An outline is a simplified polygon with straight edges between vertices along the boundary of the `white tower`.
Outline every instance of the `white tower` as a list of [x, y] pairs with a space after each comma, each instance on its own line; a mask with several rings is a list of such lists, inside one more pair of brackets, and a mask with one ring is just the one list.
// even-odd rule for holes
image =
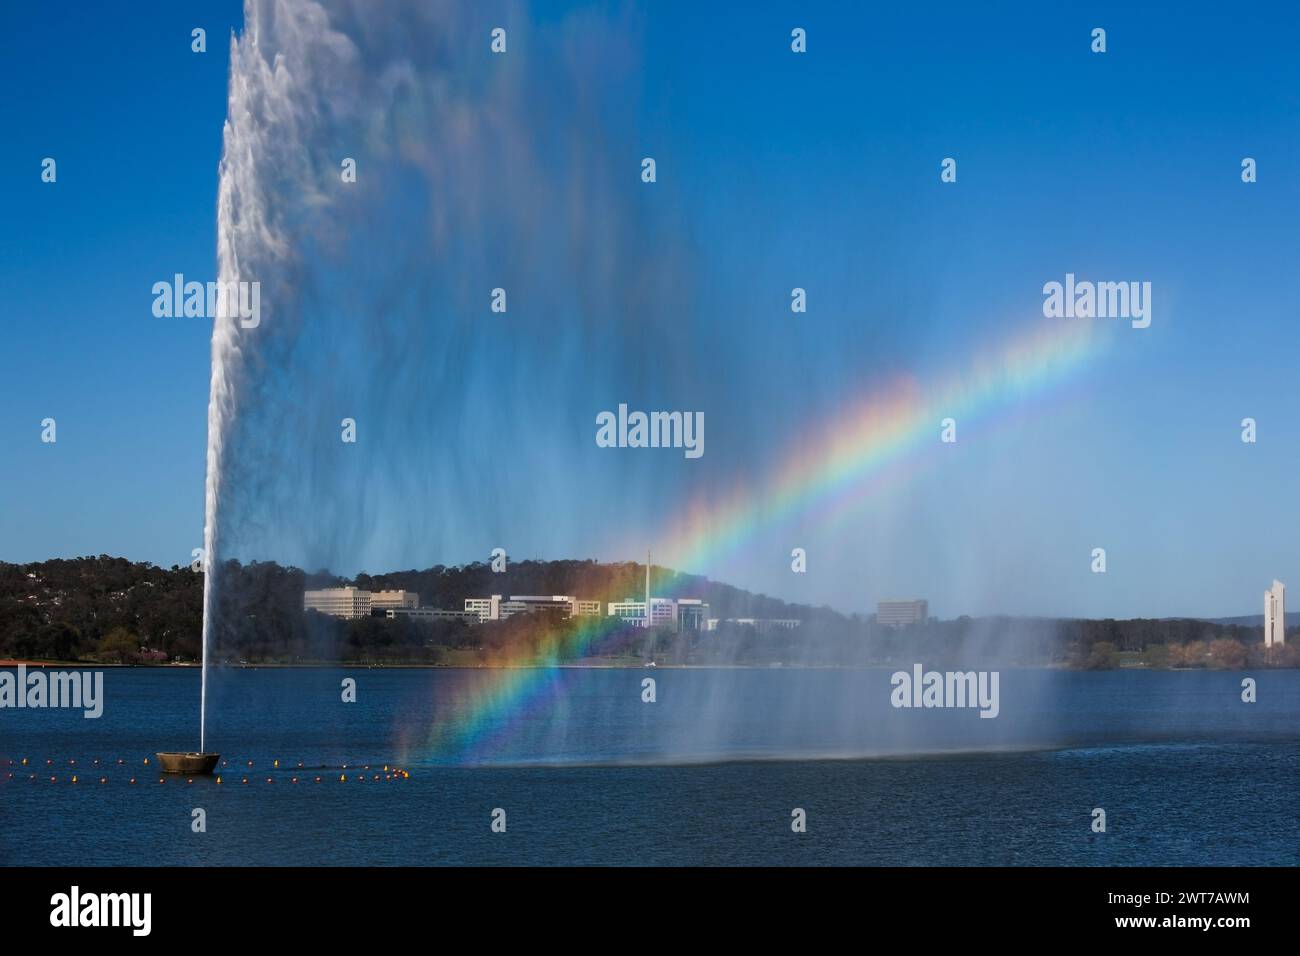
[[1285, 586], [1275, 579], [1271, 588], [1264, 593], [1264, 638], [1266, 647], [1285, 644]]

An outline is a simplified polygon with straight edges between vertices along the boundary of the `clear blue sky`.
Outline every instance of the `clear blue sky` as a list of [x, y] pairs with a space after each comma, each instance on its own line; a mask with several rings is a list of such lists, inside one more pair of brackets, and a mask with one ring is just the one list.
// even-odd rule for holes
[[[591, 419], [559, 417], [548, 468], [572, 478], [548, 484], [547, 508], [531, 501], [439, 535], [370, 541], [356, 562], [370, 571], [481, 559], [500, 542], [516, 557], [625, 557], [700, 480], [714, 489], [772, 472], [797, 437], [891, 375], [937, 376], [978, 350], [1043, 324], [1041, 284], [1065, 275], [1154, 283], [1153, 327], [1120, 332], [1103, 359], [967, 440], [944, 466], [921, 468], [836, 526], [759, 527], [724, 565], [689, 569], [778, 596], [865, 611], [878, 597], [926, 595], [941, 616], [998, 612], [1101, 616], [1254, 614], [1272, 577], [1300, 585], [1296, 388], [1300, 76], [1300, 19], [1290, 6], [1262, 4], [1212, 14], [1197, 4], [977, 4], [880, 10], [860, 3], [749, 4], [744, 15], [659, 1], [631, 9], [626, 35], [641, 70], [622, 125], [659, 164], [655, 237], [687, 252], [689, 278], [678, 291], [691, 321], [659, 316], [662, 339], [632, 338], [700, 351], [684, 389], [629, 388], [594, 406], [705, 408], [709, 448], [695, 474], [679, 460], [637, 460], [653, 490], [631, 501], [616, 490], [629, 464], [593, 449]], [[215, 272], [215, 207], [231, 30], [242, 30], [241, 4], [206, 2], [199, 13], [179, 4], [13, 8], [0, 39], [5, 142], [0, 152], [3, 346], [0, 350], [0, 561], [104, 553], [173, 565], [201, 543], [210, 322], [152, 316], [150, 286], [177, 273], [206, 280]], [[533, 24], [487, 4], [479, 19], [507, 24], [522, 56]], [[241, 556], [308, 560], [291, 540]], [[787, 307], [792, 285], [809, 289], [810, 314], [794, 320]], [[541, 4], [538, 23], [574, 21], [570, 4]], [[810, 574], [789, 573], [790, 545], [809, 547]], [[809, 53], [789, 53], [790, 27], [807, 28]], [[1259, 420], [1259, 444], [1239, 441], [1242, 417]], [[939, 161], [958, 158], [958, 183], [939, 183]], [[1089, 53], [1089, 30], [1107, 28], [1108, 53]], [[1089, 573], [1089, 551], [1107, 548], [1108, 574]], [[1242, 157], [1258, 159], [1259, 183], [1240, 182]], [[208, 53], [190, 53], [192, 27], [207, 28]], [[40, 443], [42, 418], [58, 420], [58, 444]], [[39, 181], [44, 156], [58, 160], [58, 184]], [[463, 428], [509, 425], [487, 414]]]

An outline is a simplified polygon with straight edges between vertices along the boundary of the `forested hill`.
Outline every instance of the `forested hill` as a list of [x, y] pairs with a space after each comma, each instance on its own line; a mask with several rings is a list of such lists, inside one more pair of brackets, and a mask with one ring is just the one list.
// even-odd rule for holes
[[[199, 655], [202, 618], [203, 574], [183, 567], [164, 568], [103, 555], [18, 565], [0, 562], [0, 658], [71, 659], [94, 654], [111, 634], [124, 648], [129, 641], [171, 658], [194, 659]], [[350, 584], [366, 589], [406, 589], [418, 592], [423, 606], [459, 610], [467, 597], [520, 594], [565, 594], [603, 602], [644, 595], [645, 565], [630, 563], [605, 564], [589, 560], [513, 561], [498, 574], [486, 563], [358, 576], [352, 581], [326, 572], [308, 573], [271, 562], [227, 563], [222, 570], [219, 644], [239, 654], [256, 653], [257, 649], [300, 647], [314, 641], [301, 606], [303, 589]], [[651, 578], [654, 594], [701, 598], [710, 604], [712, 617], [797, 618], [834, 627], [850, 626], [850, 620], [830, 609], [799, 606], [712, 581], [653, 566]]]
[[[1100, 669], [1123, 667], [1297, 667], [1300, 632], [1285, 647], [1263, 648], [1262, 627], [1188, 619], [1097, 620], [1000, 617], [933, 620], [906, 628], [883, 628], [869, 618], [792, 604], [699, 577], [652, 568], [654, 595], [700, 598], [723, 623], [709, 633], [677, 633], [671, 628], [611, 628], [598, 644], [584, 647], [584, 655], [615, 663], [868, 665], [885, 664], [1048, 666]], [[577, 625], [545, 615], [526, 615], [472, 626], [461, 620], [420, 621], [376, 618], [346, 621], [303, 610], [303, 589], [353, 583], [365, 589], [414, 589], [425, 606], [459, 611], [467, 597], [564, 594], [602, 602], [644, 595], [645, 565], [563, 560], [512, 562], [503, 574], [482, 563], [358, 576], [352, 582], [325, 572], [311, 574], [272, 563], [224, 564], [211, 654], [218, 662], [347, 662], [476, 664], [540, 659], [542, 648], [565, 645]], [[79, 660], [128, 663], [196, 660], [200, 655], [204, 575], [182, 566], [166, 569], [102, 555], [21, 565], [0, 563], [0, 659]], [[726, 622], [728, 618], [798, 619], [797, 629], [765, 628]]]
[[[494, 595], [571, 595], [581, 599], [606, 601], [645, 598], [645, 565], [632, 562], [603, 564], [592, 560], [510, 561], [505, 572], [493, 572], [487, 563], [396, 572], [377, 575], [361, 574], [352, 583], [369, 590], [404, 589], [419, 592], [423, 605], [448, 609], [462, 609], [464, 598]], [[709, 604], [713, 618], [796, 618], [805, 620], [818, 617], [845, 623], [846, 617], [828, 608], [814, 608], [792, 604], [698, 576], [688, 575], [651, 565], [651, 586], [654, 597], [699, 598]]]

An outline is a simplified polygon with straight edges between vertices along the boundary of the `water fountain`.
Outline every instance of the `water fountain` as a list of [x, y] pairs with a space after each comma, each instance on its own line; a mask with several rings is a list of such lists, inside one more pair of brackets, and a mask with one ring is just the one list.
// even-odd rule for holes
[[210, 775], [214, 770], [220, 758], [220, 754], [216, 753], [192, 752], [158, 752], [156, 755], [162, 772], [167, 773], [198, 775]]

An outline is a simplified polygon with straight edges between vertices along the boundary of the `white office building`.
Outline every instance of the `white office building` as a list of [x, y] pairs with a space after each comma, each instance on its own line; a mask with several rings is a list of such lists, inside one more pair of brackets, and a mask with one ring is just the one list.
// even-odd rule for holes
[[[622, 602], [608, 602], [608, 615], [620, 618], [639, 627], [646, 627], [646, 601], [628, 598]], [[677, 601], [665, 598], [651, 598], [650, 603], [651, 609], [650, 626], [668, 626], [677, 627]]]
[[419, 598], [417, 592], [402, 590], [383, 590], [374, 592], [350, 586], [346, 587], [304, 591], [303, 610], [311, 610], [345, 619], [356, 619], [370, 616], [372, 610], [409, 609], [419, 608]]
[[1264, 592], [1264, 639], [1266, 647], [1285, 644], [1285, 586], [1275, 578], [1270, 589]]
[[781, 629], [790, 630], [797, 628], [802, 625], [802, 620], [796, 619], [773, 619], [751, 618], [741, 618], [737, 619], [727, 619], [727, 623], [743, 626], [750, 626], [763, 633]]
[[372, 604], [372, 596], [371, 592], [353, 587], [344, 587], [315, 590], [308, 590], [304, 592], [303, 604], [304, 610], [315, 610], [321, 613], [349, 620], [363, 618], [370, 616]]
[[767, 633], [773, 630], [791, 630], [799, 628], [803, 623], [802, 619], [729, 618], [728, 619], [706, 618], [702, 629], [706, 631], [717, 631], [722, 625], [733, 626], [750, 626], [762, 633]]
[[679, 598], [677, 602], [677, 631], [682, 632], [696, 632], [708, 630], [707, 623], [709, 619], [710, 606], [699, 599]]
[[475, 614], [480, 622], [505, 619], [517, 614], [539, 611], [553, 613], [566, 618], [577, 616], [600, 615], [600, 602], [580, 600], [573, 596], [559, 595], [513, 595], [507, 600], [501, 595], [493, 595], [488, 598], [466, 598], [465, 603], [465, 612]]
[[533, 595], [512, 595], [510, 600], [513, 604], [520, 605], [525, 612], [531, 612], [540, 611], [557, 614], [566, 618], [576, 615], [578, 602], [575, 597], [562, 595], [541, 596]]
[[502, 595], [493, 595], [489, 598], [465, 598], [464, 611], [477, 615], [478, 622], [501, 619]]
[[416, 592], [404, 590], [383, 590], [376, 592], [371, 592], [371, 609], [387, 609], [404, 608], [411, 609], [420, 607], [419, 597]]
[[928, 618], [928, 602], [923, 599], [909, 599], [905, 600], [887, 600], [878, 602], [877, 615], [877, 622], [883, 626], [896, 627], [907, 626], [925, 622]]
[[389, 619], [395, 619], [399, 617], [428, 622], [442, 620], [462, 620], [468, 623], [478, 623], [479, 619], [477, 613], [465, 611], [455, 611], [430, 608], [391, 608], [385, 611], [385, 616]]

